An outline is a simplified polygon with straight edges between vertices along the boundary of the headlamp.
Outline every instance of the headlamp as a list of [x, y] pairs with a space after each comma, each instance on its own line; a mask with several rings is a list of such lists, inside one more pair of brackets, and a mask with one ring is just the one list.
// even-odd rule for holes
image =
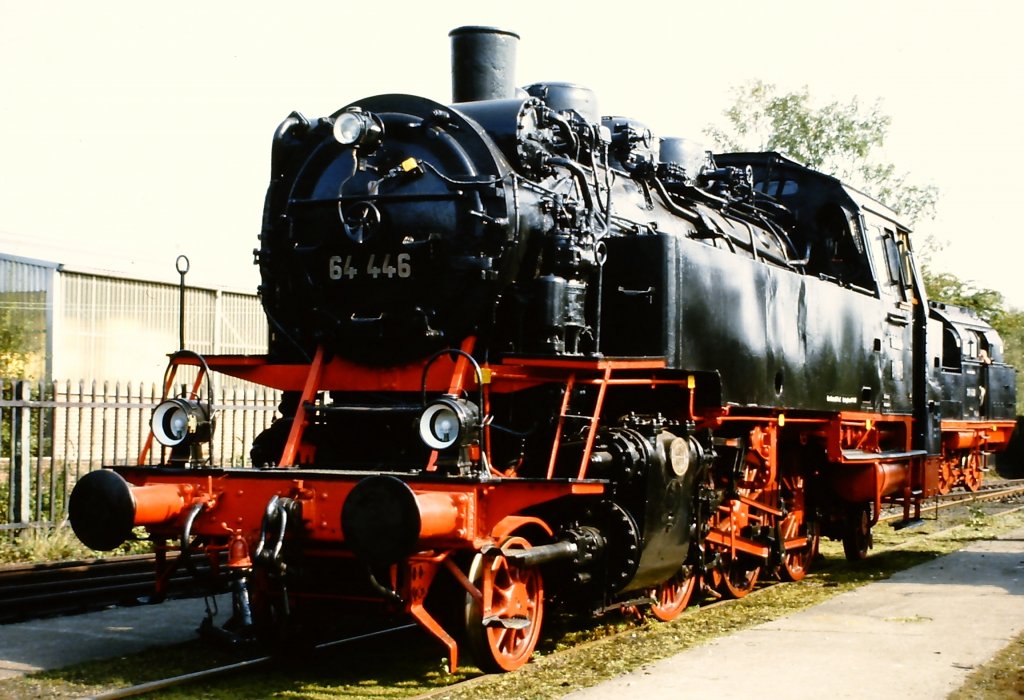
[[440, 451], [457, 445], [461, 446], [473, 437], [473, 429], [479, 421], [479, 411], [473, 403], [457, 397], [445, 396], [428, 405], [421, 415], [419, 425], [420, 437], [429, 448]]
[[184, 444], [189, 445], [211, 441], [213, 432], [213, 423], [208, 405], [198, 401], [181, 398], [174, 398], [161, 403], [154, 411], [151, 422], [152, 432], [158, 442], [167, 447], [174, 447]]
[[377, 118], [357, 107], [352, 107], [338, 114], [335, 118], [333, 128], [333, 136], [341, 144], [345, 146], [361, 147], [368, 150], [376, 146], [383, 134], [383, 127]]

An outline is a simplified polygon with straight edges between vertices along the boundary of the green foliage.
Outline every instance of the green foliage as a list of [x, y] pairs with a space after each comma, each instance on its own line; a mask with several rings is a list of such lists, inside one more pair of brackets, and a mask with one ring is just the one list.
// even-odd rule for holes
[[67, 522], [63, 522], [54, 527], [43, 526], [26, 528], [15, 534], [7, 534], [0, 536], [0, 564], [17, 563], [37, 563], [76, 560], [86, 560], [98, 557], [110, 557], [148, 553], [153, 551], [152, 540], [145, 539], [146, 533], [142, 528], [134, 528], [133, 538], [128, 540], [116, 549], [108, 552], [98, 552], [90, 549], [80, 542]]
[[22, 377], [28, 364], [27, 351], [27, 334], [23, 325], [18, 323], [13, 309], [5, 307], [0, 307], [0, 377]]
[[967, 526], [974, 530], [980, 530], [988, 525], [988, 518], [984, 508], [978, 505], [968, 505], [969, 517], [967, 524]]
[[43, 322], [45, 331], [45, 320], [40, 315], [24, 311], [24, 300], [12, 298], [18, 295], [8, 294], [0, 296], [0, 377], [11, 378], [36, 378], [41, 370], [42, 358], [38, 348], [39, 322]]
[[816, 108], [806, 87], [799, 91], [781, 94], [775, 85], [758, 80], [735, 89], [735, 103], [723, 112], [728, 122], [724, 127], [710, 126], [704, 132], [714, 140], [717, 149], [725, 151], [778, 151], [812, 168], [825, 172], [866, 191], [895, 209], [908, 222], [934, 217], [938, 191], [936, 187], [914, 185], [891, 164], [877, 160], [874, 155], [884, 144], [892, 118], [882, 112], [878, 102], [865, 108], [855, 96], [849, 103], [832, 102]]
[[999, 291], [979, 287], [970, 281], [965, 281], [950, 273], [932, 273], [926, 269], [924, 276], [926, 291], [929, 298], [969, 308], [989, 323], [997, 322], [1002, 315], [1007, 314], [1004, 296]]
[[0, 542], [0, 563], [25, 562], [33, 563], [91, 558], [95, 555], [78, 540], [69, 526], [63, 525], [53, 528], [31, 528], [24, 530], [15, 538]]

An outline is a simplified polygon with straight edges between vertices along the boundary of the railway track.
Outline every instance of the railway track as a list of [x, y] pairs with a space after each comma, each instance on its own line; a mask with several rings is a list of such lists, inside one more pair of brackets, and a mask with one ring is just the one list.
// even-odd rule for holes
[[[1020, 495], [1024, 495], [1024, 479], [1016, 479], [983, 484], [977, 492], [957, 491], [942, 495], [938, 495], [923, 502], [921, 510], [922, 516], [948, 508], [967, 504], [997, 500]], [[891, 522], [899, 520], [904, 516], [902, 507], [883, 508], [878, 522]]]
[[[220, 677], [245, 672], [273, 663], [277, 657], [266, 655], [203, 670], [113, 690], [94, 696], [94, 700], [112, 700], [116, 698], [133, 697], [158, 690], [194, 684]], [[930, 507], [939, 509], [973, 502], [992, 501], [1024, 493], [1024, 480], [994, 484], [978, 492], [951, 494], [935, 499], [937, 503]], [[415, 624], [407, 624], [338, 639], [315, 647], [317, 651], [363, 641], [416, 628]], [[465, 687], [490, 682], [489, 677], [481, 676], [431, 691], [417, 697], [432, 697], [450, 693], [458, 687]], [[775, 583], [770, 586], [760, 588], [752, 593], [753, 598], [763, 594], [773, 588], [798, 584]], [[715, 606], [727, 606], [739, 604], [740, 600], [722, 600], [711, 604]], [[878, 551], [886, 551], [889, 547], [883, 547]], [[596, 642], [583, 642], [584, 646]], [[1022, 506], [1011, 507], [1015, 511]]]
[[[156, 579], [156, 557], [152, 553], [104, 559], [34, 564], [7, 565], [0, 567], [0, 624], [58, 615], [71, 614], [99, 609], [113, 605], [140, 604], [153, 593]], [[203, 592], [188, 571], [181, 569], [169, 576], [166, 593], [170, 598]], [[207, 562], [198, 558], [195, 560], [198, 571], [210, 571]]]
[[[69, 562], [56, 564], [6, 566], [0, 568], [0, 622], [46, 615], [65, 614], [135, 601], [151, 592], [154, 580], [155, 557], [151, 555], [138, 555], [107, 560]], [[267, 655], [107, 692], [96, 697], [105, 699], [135, 696], [161, 689], [197, 683], [214, 678], [246, 671], [272, 663], [276, 657]], [[1024, 494], [1024, 479], [991, 484], [976, 493], [956, 493], [929, 500], [930, 505], [921, 512], [943, 509], [975, 502], [994, 501]], [[402, 625], [343, 638], [319, 645], [318, 650], [350, 644], [411, 629], [416, 625]], [[175, 575], [170, 589], [173, 595], [188, 593], [191, 576], [183, 569]], [[892, 520], [898, 515], [885, 513], [881, 520]]]
[[[155, 691], [197, 684], [237, 672], [248, 672], [274, 662], [275, 657], [268, 655], [197, 671], [169, 677], [165, 679], [113, 690], [92, 696], [92, 700], [110, 700], [137, 696]], [[417, 694], [417, 698], [423, 699], [450, 695], [462, 689], [478, 688], [476, 696], [481, 697], [494, 696], [487, 689], [502, 681], [500, 676], [479, 675], [455, 684]], [[989, 501], [1024, 492], [1024, 480], [1017, 482], [994, 485], [983, 492], [963, 494], [958, 498], [950, 496], [939, 499], [942, 505], [961, 505], [967, 502], [980, 500]], [[369, 640], [416, 628], [416, 624], [404, 624], [357, 635], [314, 647], [318, 651]], [[748, 598], [753, 600], [770, 594], [771, 590], [787, 586], [799, 586], [800, 583], [777, 582], [757, 589]], [[723, 600], [708, 604], [708, 609], [721, 610], [742, 605], [745, 599], [735, 600]], [[575, 653], [588, 646], [599, 647], [607, 641], [603, 636], [572, 646]], [[874, 554], [900, 549], [900, 545], [884, 546]], [[1007, 513], [1018, 510], [1023, 506], [1012, 506]], [[636, 638], [636, 630], [625, 632]], [[496, 690], [495, 695], [504, 694]]]
[[[108, 692], [92, 696], [89, 700], [111, 700], [142, 695], [147, 693], [186, 685], [251, 669], [268, 664], [278, 658], [272, 655], [265, 655], [195, 672], [116, 689]], [[415, 629], [419, 626], [415, 623], [409, 623], [341, 638], [322, 643], [312, 648], [314, 653], [358, 642], [362, 642], [403, 631]]]

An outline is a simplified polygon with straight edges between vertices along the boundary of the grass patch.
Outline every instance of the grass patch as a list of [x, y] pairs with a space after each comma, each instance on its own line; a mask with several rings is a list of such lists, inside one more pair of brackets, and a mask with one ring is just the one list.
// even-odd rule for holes
[[1022, 634], [984, 666], [970, 674], [962, 687], [950, 694], [949, 700], [1004, 700], [1005, 698], [1024, 697], [1024, 634]]
[[89, 558], [96, 556], [93, 552], [80, 543], [69, 526], [63, 525], [53, 528], [28, 528], [11, 537], [5, 537], [0, 543], [0, 563], [34, 563]]
[[[92, 559], [97, 557], [97, 552], [88, 548], [80, 542], [67, 522], [54, 527], [32, 527], [22, 530], [16, 535], [0, 538], [0, 564], [23, 563], [37, 563]], [[113, 551], [101, 553], [106, 558], [123, 555], [147, 553], [153, 550], [151, 544], [142, 528], [136, 528], [135, 533], [136, 539], [130, 539]]]

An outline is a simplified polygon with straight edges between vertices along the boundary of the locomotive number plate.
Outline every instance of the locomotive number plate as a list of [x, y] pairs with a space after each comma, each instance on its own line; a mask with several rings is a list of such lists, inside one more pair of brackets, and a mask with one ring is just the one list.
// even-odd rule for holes
[[329, 279], [334, 280], [351, 280], [368, 277], [374, 279], [410, 278], [412, 274], [411, 257], [409, 253], [400, 253], [396, 255], [370, 253], [368, 257], [348, 255], [343, 256], [337, 255], [330, 257], [328, 262], [329, 270]]

